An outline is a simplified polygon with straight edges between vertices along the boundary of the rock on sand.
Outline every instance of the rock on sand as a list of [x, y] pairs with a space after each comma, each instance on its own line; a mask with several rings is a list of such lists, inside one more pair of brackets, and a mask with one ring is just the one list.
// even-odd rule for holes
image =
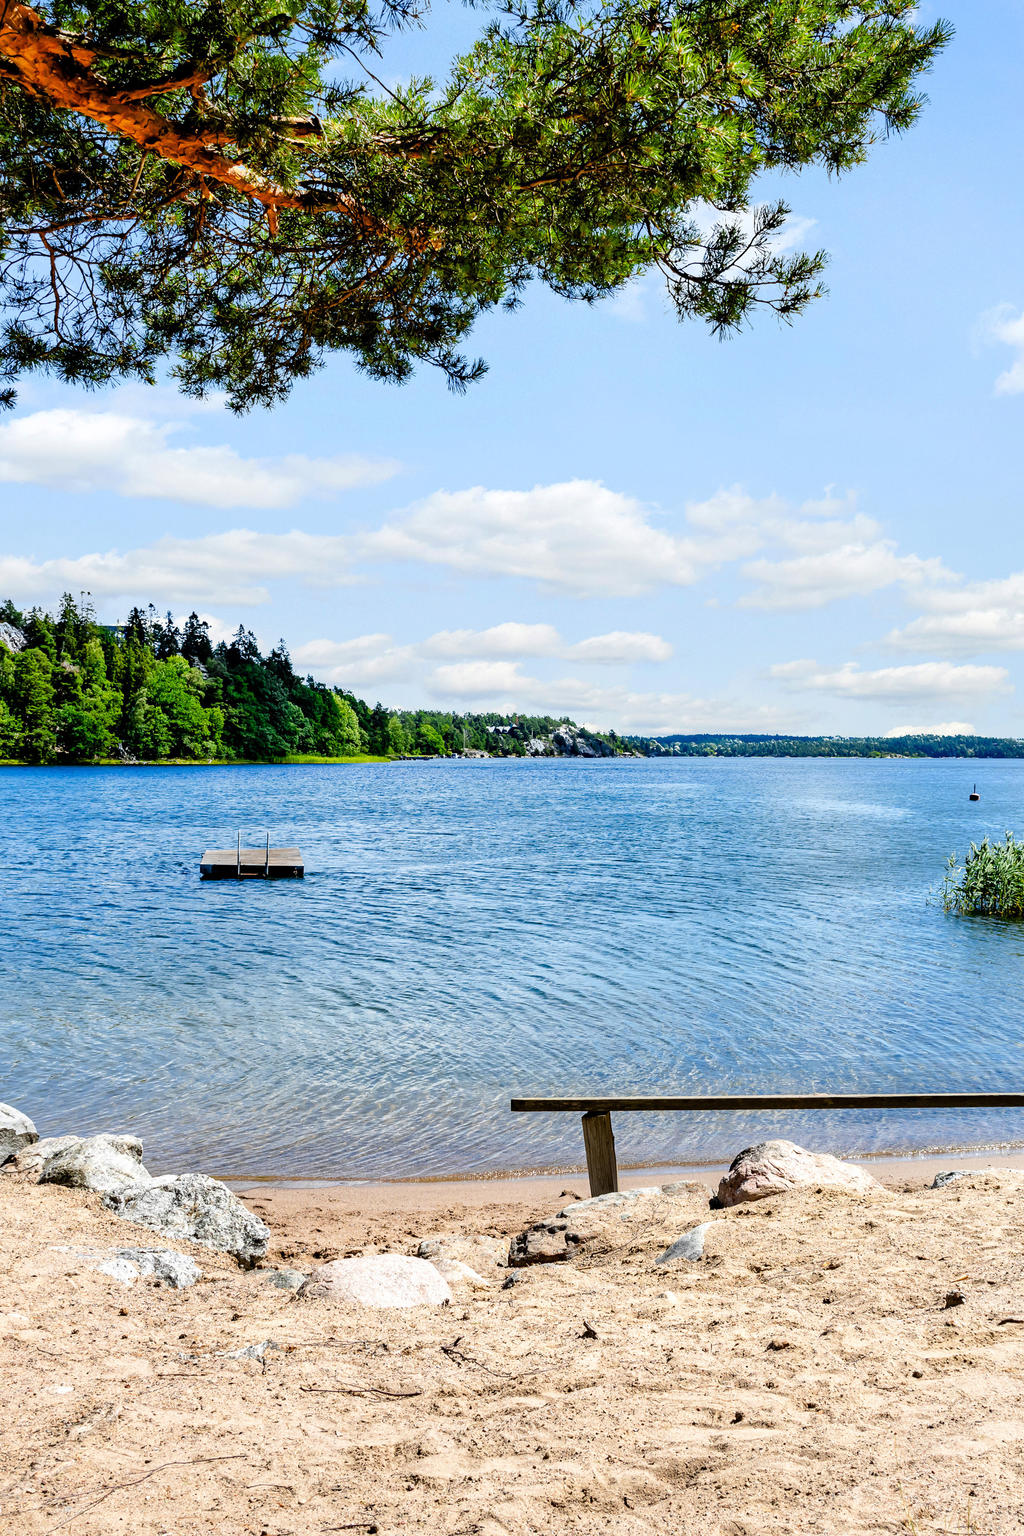
[[677, 1182], [660, 1186], [647, 1186], [576, 1201], [560, 1210], [555, 1217], [537, 1223], [511, 1240], [507, 1264], [513, 1268], [566, 1261], [582, 1251], [606, 1252], [638, 1239], [672, 1241], [683, 1224], [708, 1212], [708, 1188], [695, 1182]]
[[14, 1107], [0, 1103], [0, 1164], [4, 1163], [17, 1154], [22, 1148], [38, 1141], [38, 1134], [32, 1121], [25, 1115]]
[[245, 1267], [250, 1267], [266, 1254], [271, 1233], [263, 1221], [249, 1211], [223, 1183], [205, 1175], [191, 1174], [149, 1182], [147, 1187], [113, 1189], [103, 1202], [120, 1217], [174, 1238], [189, 1240], [209, 1248], [230, 1253]]
[[720, 1206], [727, 1207], [780, 1194], [799, 1187], [816, 1186], [844, 1189], [855, 1195], [881, 1191], [882, 1186], [863, 1169], [827, 1154], [815, 1154], [787, 1140], [772, 1140], [746, 1149], [737, 1156], [719, 1185], [718, 1200]]
[[135, 1137], [101, 1134], [74, 1143], [48, 1157], [42, 1168], [39, 1182], [87, 1189], [105, 1194], [127, 1187], [148, 1186], [152, 1180], [142, 1164], [142, 1143]]
[[55, 1155], [81, 1143], [84, 1138], [77, 1135], [70, 1134], [59, 1136], [42, 1138], [31, 1145], [23, 1147], [13, 1159], [12, 1167], [18, 1174], [39, 1177], [46, 1162]]
[[453, 1299], [447, 1282], [431, 1262], [397, 1253], [336, 1260], [323, 1265], [313, 1272], [298, 1294], [302, 1298], [346, 1302], [376, 1309], [413, 1307], [419, 1305], [445, 1305]]

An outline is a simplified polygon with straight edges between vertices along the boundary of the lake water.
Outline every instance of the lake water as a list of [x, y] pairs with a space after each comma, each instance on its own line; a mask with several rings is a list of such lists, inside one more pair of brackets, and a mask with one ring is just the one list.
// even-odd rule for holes
[[[26, 1109], [42, 1132], [130, 1130], [143, 1136], [151, 1170], [344, 1179], [574, 1164], [582, 1155], [576, 1117], [509, 1114], [512, 1094], [1020, 1089], [1024, 1080], [1024, 926], [947, 917], [932, 898], [949, 853], [986, 833], [1024, 832], [1024, 762], [667, 760], [426, 763], [373, 766], [0, 770], [4, 856], [0, 966], [0, 1098]], [[771, 1133], [844, 1152], [1024, 1143], [1024, 1111], [751, 1116], [618, 1116], [620, 1161], [714, 1162]], [[237, 828], [303, 849], [305, 881], [199, 882], [198, 861], [205, 846], [232, 846]]]

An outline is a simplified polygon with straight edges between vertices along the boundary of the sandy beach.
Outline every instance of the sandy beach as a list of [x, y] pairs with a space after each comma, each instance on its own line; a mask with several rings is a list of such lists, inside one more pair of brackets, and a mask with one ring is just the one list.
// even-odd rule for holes
[[[603, 1224], [570, 1262], [506, 1269], [509, 1239], [587, 1193], [582, 1177], [319, 1188], [248, 1187], [244, 1199], [273, 1232], [264, 1266], [248, 1272], [202, 1246], [158, 1240], [197, 1260], [203, 1279], [180, 1291], [143, 1278], [130, 1286], [97, 1271], [89, 1256], [155, 1236], [110, 1215], [95, 1194], [0, 1178], [0, 1343], [6, 1405], [0, 1511], [6, 1528], [23, 1533], [298, 1536], [321, 1531], [428, 1532], [433, 1536], [525, 1536], [550, 1531], [637, 1533], [666, 1529], [722, 1536], [905, 1532], [913, 1536], [1009, 1536], [1024, 1524], [1024, 1177], [1019, 1158], [989, 1157], [869, 1165], [886, 1186], [865, 1194], [809, 1188], [709, 1213], [714, 1171], [644, 1199], [643, 1220]], [[267, 1280], [270, 1266], [308, 1271], [343, 1255], [415, 1252], [429, 1242], [474, 1261], [475, 1281], [453, 1281], [451, 1304], [379, 1311], [279, 1290]], [[658, 1264], [668, 1236], [707, 1221], [703, 1258]], [[924, 1187], [939, 1163], [968, 1175], [939, 1191]], [[622, 1183], [652, 1187], [650, 1170]]]

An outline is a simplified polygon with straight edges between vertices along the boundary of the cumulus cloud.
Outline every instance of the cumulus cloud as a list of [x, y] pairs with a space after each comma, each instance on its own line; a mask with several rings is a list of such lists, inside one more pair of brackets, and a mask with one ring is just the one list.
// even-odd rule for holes
[[571, 675], [545, 679], [523, 672], [520, 662], [462, 662], [438, 668], [427, 680], [428, 691], [435, 703], [463, 709], [529, 710], [558, 717], [565, 715], [597, 725], [646, 733], [736, 729], [771, 729], [778, 725], [778, 712], [771, 706], [743, 704], [731, 698], [706, 698], [686, 692], [637, 690], [626, 685], [604, 685]]
[[1010, 365], [996, 378], [995, 389], [996, 394], [1015, 394], [1024, 392], [1024, 310], [1017, 314], [1012, 305], [1004, 304], [987, 313], [982, 319], [980, 328], [984, 337], [991, 341], [1010, 347], [1016, 355]]
[[1024, 649], [1024, 572], [1016, 572], [1005, 578], [966, 584], [953, 591], [924, 591], [918, 601], [927, 611], [904, 627], [890, 631], [885, 642], [896, 649], [943, 651], [969, 655], [984, 651]]
[[372, 634], [341, 641], [318, 639], [299, 646], [293, 654], [297, 665], [315, 670], [326, 681], [353, 688], [372, 687], [383, 681], [400, 683], [409, 691], [456, 698], [506, 695], [522, 679], [518, 670], [523, 659], [567, 659], [590, 665], [620, 665], [643, 661], [664, 662], [672, 656], [672, 647], [659, 636], [644, 632], [612, 632], [569, 643], [552, 625], [508, 622], [485, 630], [439, 631], [421, 642], [399, 645], [388, 634]]
[[[265, 534], [245, 529], [191, 540], [167, 539], [148, 547], [47, 560], [10, 559], [0, 569], [11, 592], [24, 597], [48, 596], [81, 585], [98, 596], [146, 592], [156, 600], [262, 602], [267, 597], [266, 579], [290, 577], [317, 587], [336, 586], [393, 561], [443, 567], [464, 577], [526, 579], [547, 592], [580, 597], [635, 597], [665, 586], [690, 586], [714, 570], [735, 564], [756, 589], [739, 599], [747, 607], [799, 610], [895, 584], [916, 588], [953, 579], [939, 560], [901, 553], [848, 498], [827, 497], [793, 506], [774, 496], [756, 498], [736, 487], [687, 504], [671, 528], [663, 513], [596, 481], [576, 480], [519, 491], [476, 487], [456, 492], [441, 491], [365, 530], [344, 535]], [[385, 477], [395, 466], [350, 459], [244, 460], [228, 448], [174, 448], [165, 441], [170, 428], [111, 413], [41, 412], [0, 427], [0, 480], [32, 477], [67, 489], [107, 487], [228, 507], [242, 501], [269, 507]], [[577, 660], [663, 660], [665, 642], [637, 635], [592, 637], [585, 652], [561, 645], [548, 625], [511, 625], [489, 630], [491, 655], [556, 655]], [[452, 631], [435, 639], [439, 654], [458, 655], [465, 642], [481, 655], [474, 632]], [[64, 437], [43, 427], [52, 418], [69, 418], [74, 429]]]
[[968, 722], [956, 721], [948, 721], [932, 725], [925, 725], [901, 726], [887, 730], [884, 735], [889, 738], [912, 735], [924, 735], [947, 736], [970, 735], [977, 734], [974, 725]]
[[660, 636], [645, 632], [615, 631], [590, 637], [578, 642], [567, 642], [551, 624], [530, 624], [507, 622], [484, 630], [451, 630], [438, 632], [423, 643], [420, 649], [424, 656], [485, 658], [520, 657], [543, 657], [612, 664], [645, 661], [661, 662], [669, 659], [673, 653], [672, 646]]
[[176, 446], [171, 440], [183, 425], [110, 411], [55, 409], [40, 411], [0, 424], [0, 482], [40, 485], [76, 493], [113, 492], [124, 496], [163, 499], [222, 509], [241, 507], [273, 509], [290, 508], [306, 498], [328, 496], [385, 480], [397, 472], [398, 464], [352, 454], [321, 458], [293, 454], [270, 458], [245, 458], [230, 446]]
[[837, 599], [868, 594], [885, 587], [897, 584], [917, 588], [928, 582], [944, 582], [956, 579], [939, 558], [922, 558], [913, 554], [898, 554], [895, 541], [876, 540], [870, 543], [860, 542], [843, 543], [826, 552], [803, 555], [784, 561], [761, 560], [747, 563], [743, 574], [760, 584], [754, 591], [739, 598], [741, 606], [765, 609], [805, 610], [822, 607]]
[[793, 690], [826, 693], [842, 699], [898, 703], [917, 700], [971, 698], [983, 693], [1009, 691], [1006, 668], [992, 666], [960, 665], [945, 661], [863, 670], [853, 661], [832, 670], [822, 669], [816, 661], [803, 659], [774, 665], [769, 670], [770, 676]]
[[367, 558], [443, 565], [467, 575], [519, 577], [581, 595], [635, 595], [664, 584], [689, 584], [698, 578], [700, 558], [691, 541], [653, 526], [648, 511], [636, 500], [593, 481], [579, 480], [520, 491], [490, 490], [480, 486], [457, 492], [438, 491], [407, 513], [362, 538], [362, 551]]
[[269, 601], [267, 581], [294, 578], [311, 585], [333, 587], [353, 581], [348, 540], [342, 537], [310, 535], [299, 531], [278, 535], [237, 530], [193, 539], [168, 538], [122, 555], [116, 551], [73, 558], [55, 558], [36, 562], [22, 557], [0, 556], [0, 589], [27, 598], [46, 597], [64, 590], [88, 590], [95, 598], [143, 595], [154, 602], [193, 605], [210, 602], [247, 605]]
[[843, 596], [866, 593], [886, 585], [948, 579], [942, 561], [898, 554], [893, 543], [881, 540], [878, 524], [855, 510], [850, 498], [810, 500], [793, 509], [776, 495], [758, 499], [738, 488], [720, 490], [710, 498], [686, 504], [681, 531], [669, 531], [658, 512], [595, 481], [580, 480], [519, 491], [490, 490], [480, 487], [458, 492], [438, 492], [359, 540], [360, 553], [367, 559], [415, 561], [443, 565], [467, 575], [517, 577], [578, 596], [634, 596], [664, 585], [690, 586], [713, 569], [752, 557], [774, 546], [793, 558], [755, 561], [743, 573], [759, 583], [758, 591], [742, 601], [752, 606], [791, 608], [818, 606]]

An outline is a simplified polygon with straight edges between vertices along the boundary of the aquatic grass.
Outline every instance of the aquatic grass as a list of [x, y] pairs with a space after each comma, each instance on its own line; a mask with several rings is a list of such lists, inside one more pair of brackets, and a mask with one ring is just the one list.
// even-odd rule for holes
[[1012, 832], [1007, 831], [1002, 842], [991, 842], [987, 837], [979, 844], [972, 843], [962, 866], [958, 865], [956, 853], [950, 856], [941, 894], [944, 910], [961, 915], [984, 915], [1019, 919], [1024, 917], [1024, 842], [1017, 842]]

